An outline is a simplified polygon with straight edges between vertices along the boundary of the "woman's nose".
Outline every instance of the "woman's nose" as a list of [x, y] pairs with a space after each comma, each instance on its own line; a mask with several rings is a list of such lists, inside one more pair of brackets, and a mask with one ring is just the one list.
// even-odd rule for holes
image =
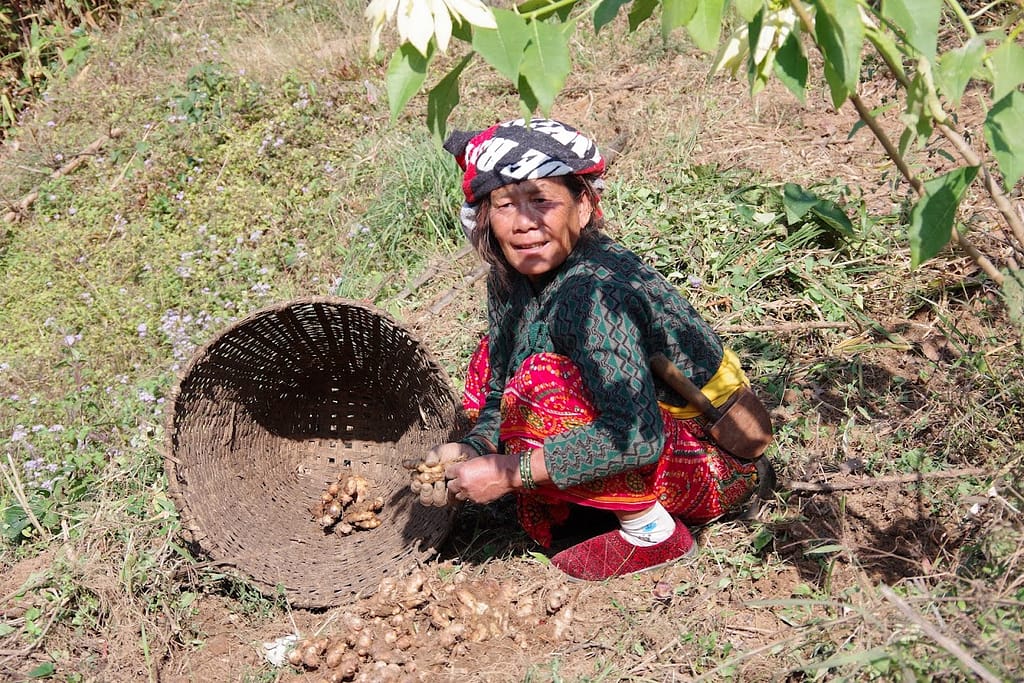
[[515, 228], [520, 231], [526, 231], [535, 228], [539, 221], [539, 215], [535, 208], [528, 203], [516, 206], [515, 221]]

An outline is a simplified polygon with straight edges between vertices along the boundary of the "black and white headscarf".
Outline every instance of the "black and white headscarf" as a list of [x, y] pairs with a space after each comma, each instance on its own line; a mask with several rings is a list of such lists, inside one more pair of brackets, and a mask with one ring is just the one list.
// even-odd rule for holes
[[554, 120], [534, 118], [527, 123], [524, 118], [498, 124], [480, 132], [453, 131], [444, 143], [444, 148], [453, 155], [464, 173], [462, 187], [466, 201], [460, 212], [460, 218], [468, 235], [475, 229], [477, 209], [480, 200], [499, 187], [524, 180], [569, 175], [599, 175], [604, 172], [606, 164], [595, 143], [571, 126]]

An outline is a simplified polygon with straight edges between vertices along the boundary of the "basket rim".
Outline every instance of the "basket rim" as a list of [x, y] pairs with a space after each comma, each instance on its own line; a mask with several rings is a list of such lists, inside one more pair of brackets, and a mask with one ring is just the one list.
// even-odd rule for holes
[[224, 327], [205, 343], [195, 349], [183, 368], [176, 373], [174, 384], [165, 404], [163, 416], [165, 456], [169, 456], [173, 453], [174, 421], [177, 403], [180, 397], [182, 384], [216, 344], [229, 333], [267, 315], [300, 305], [310, 305], [321, 304], [354, 308], [359, 308], [386, 320], [407, 334], [426, 358], [439, 372], [441, 379], [451, 388], [451, 378], [421, 338], [392, 314], [367, 301], [327, 295], [309, 295], [301, 297], [279, 301], [258, 308]]

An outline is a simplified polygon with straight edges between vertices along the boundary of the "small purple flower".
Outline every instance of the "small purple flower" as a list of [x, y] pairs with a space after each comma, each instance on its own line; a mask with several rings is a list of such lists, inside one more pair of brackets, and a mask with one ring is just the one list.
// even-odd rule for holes
[[146, 338], [148, 331], [148, 326], [144, 323], [140, 323], [137, 327], [137, 333], [140, 338]]
[[698, 289], [702, 286], [703, 282], [698, 276], [691, 274], [687, 276], [687, 282], [688, 286], [694, 289]]
[[25, 437], [29, 434], [23, 425], [16, 425], [11, 435], [10, 440], [13, 442], [24, 441]]

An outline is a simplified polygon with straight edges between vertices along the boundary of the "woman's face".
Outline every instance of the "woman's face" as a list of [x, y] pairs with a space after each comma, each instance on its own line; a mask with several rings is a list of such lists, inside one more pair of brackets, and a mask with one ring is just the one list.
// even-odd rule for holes
[[506, 259], [512, 268], [533, 281], [563, 264], [578, 242], [582, 230], [590, 220], [593, 210], [589, 197], [585, 193], [576, 198], [561, 180], [544, 178], [506, 185], [494, 190], [490, 196], [489, 220], [491, 229]]

